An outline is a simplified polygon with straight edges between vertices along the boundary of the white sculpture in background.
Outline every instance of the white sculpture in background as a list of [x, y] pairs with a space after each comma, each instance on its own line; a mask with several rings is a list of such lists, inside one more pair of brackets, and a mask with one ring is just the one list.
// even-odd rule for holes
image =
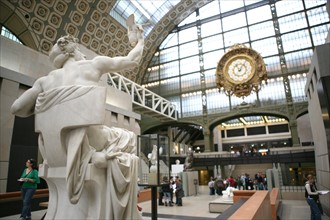
[[138, 159], [136, 155], [136, 139], [135, 134], [124, 129], [104, 127], [105, 111], [106, 88], [97, 85], [101, 77], [104, 73], [120, 71], [138, 66], [142, 56], [144, 46], [143, 29], [141, 25], [136, 25], [132, 14], [127, 21], [129, 40], [134, 47], [127, 56], [123, 56], [111, 58], [106, 56], [97, 56], [91, 60], [86, 60], [84, 55], [80, 51], [75, 38], [71, 36], [64, 36], [57, 40], [49, 55], [50, 59], [57, 69], [47, 75], [36, 80], [33, 86], [21, 95], [13, 104], [11, 110], [13, 114], [22, 117], [27, 117], [35, 113], [35, 129], [39, 134], [39, 148], [44, 160], [40, 168], [40, 175], [47, 181], [50, 193], [49, 200], [49, 207], [45, 219], [143, 219], [137, 209], [137, 173]]
[[232, 200], [233, 195], [233, 191], [237, 190], [239, 190], [233, 187], [228, 186], [226, 189], [226, 190], [223, 191], [223, 198], [226, 199], [230, 199]]
[[[158, 164], [157, 159], [157, 153], [158, 149], [157, 145], [153, 145], [153, 147], [152, 152], [148, 154], [148, 158], [151, 163], [150, 169], [150, 173], [157, 173], [157, 168]], [[163, 152], [163, 148], [161, 147], [160, 146], [158, 155], [161, 155]]]

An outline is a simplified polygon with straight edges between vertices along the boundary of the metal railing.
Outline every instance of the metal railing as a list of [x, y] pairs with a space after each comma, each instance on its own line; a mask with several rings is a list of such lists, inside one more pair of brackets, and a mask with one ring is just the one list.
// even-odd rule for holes
[[[246, 164], [251, 164], [274, 163], [283, 163], [302, 162], [300, 161], [309, 162], [315, 162], [314, 147], [287, 147], [285, 148], [279, 148], [271, 149], [267, 155], [255, 155], [253, 156], [249, 155], [245, 155], [237, 156], [228, 152], [218, 152], [194, 153], [194, 166], [204, 166], [223, 165]], [[186, 157], [186, 155], [181, 154], [179, 155], [171, 155], [170, 158], [171, 162], [174, 163], [176, 159], [181, 159]]]
[[158, 95], [141, 86], [117, 73], [108, 73], [108, 85], [113, 87], [119, 90], [129, 94], [132, 98], [133, 105], [135, 110], [141, 113], [145, 113], [151, 116], [166, 120], [172, 120], [177, 121], [177, 114], [176, 107], [174, 104]]

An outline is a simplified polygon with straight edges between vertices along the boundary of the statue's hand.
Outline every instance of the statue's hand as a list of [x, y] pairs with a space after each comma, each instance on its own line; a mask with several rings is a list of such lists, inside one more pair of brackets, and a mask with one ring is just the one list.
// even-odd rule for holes
[[126, 22], [127, 27], [128, 31], [128, 35], [129, 41], [132, 46], [135, 46], [138, 42], [139, 41], [143, 41], [144, 37], [144, 31], [142, 25], [137, 24], [135, 23], [135, 19], [134, 14], [133, 14], [129, 16]]

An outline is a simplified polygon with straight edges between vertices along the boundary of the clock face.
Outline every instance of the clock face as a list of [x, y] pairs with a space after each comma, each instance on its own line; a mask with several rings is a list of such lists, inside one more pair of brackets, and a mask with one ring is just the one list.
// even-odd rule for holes
[[260, 54], [254, 50], [248, 47], [243, 44], [235, 44], [223, 55], [218, 63], [216, 71], [216, 82], [217, 86], [220, 90], [218, 91], [224, 91], [226, 95], [230, 96], [234, 95], [238, 97], [245, 97], [251, 94], [251, 92], [259, 92], [261, 88], [261, 83], [264, 81], [267, 85], [267, 76], [266, 67], [264, 62]]
[[233, 83], [238, 84], [246, 82], [250, 80], [253, 76], [254, 75], [253, 60], [248, 57], [244, 56], [239, 56], [233, 58], [229, 60], [225, 66], [225, 74], [229, 80]]

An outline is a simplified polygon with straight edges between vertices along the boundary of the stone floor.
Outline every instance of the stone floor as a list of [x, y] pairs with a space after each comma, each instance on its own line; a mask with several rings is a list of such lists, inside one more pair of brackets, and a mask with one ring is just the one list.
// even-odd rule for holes
[[[208, 195], [208, 190], [207, 186], [199, 186], [199, 192], [196, 196], [184, 197], [183, 200], [183, 206], [175, 206], [171, 207], [167, 206], [157, 206], [157, 219], [160, 220], [172, 219], [177, 220], [208, 220], [216, 218], [220, 214], [216, 213], [209, 213], [209, 202], [217, 199], [217, 197]], [[305, 200], [283, 200], [283, 211], [282, 220], [306, 220], [310, 219], [310, 210], [308, 205]], [[151, 201], [148, 201], [138, 204], [143, 208], [142, 213], [143, 219], [147, 220], [151, 219]], [[32, 215], [33, 219], [41, 219], [45, 213], [45, 209], [40, 211], [35, 211]], [[6, 220], [13, 219], [19, 219], [19, 215], [14, 215], [1, 218], [0, 219]], [[330, 220], [329, 216], [322, 216], [322, 220]]]

